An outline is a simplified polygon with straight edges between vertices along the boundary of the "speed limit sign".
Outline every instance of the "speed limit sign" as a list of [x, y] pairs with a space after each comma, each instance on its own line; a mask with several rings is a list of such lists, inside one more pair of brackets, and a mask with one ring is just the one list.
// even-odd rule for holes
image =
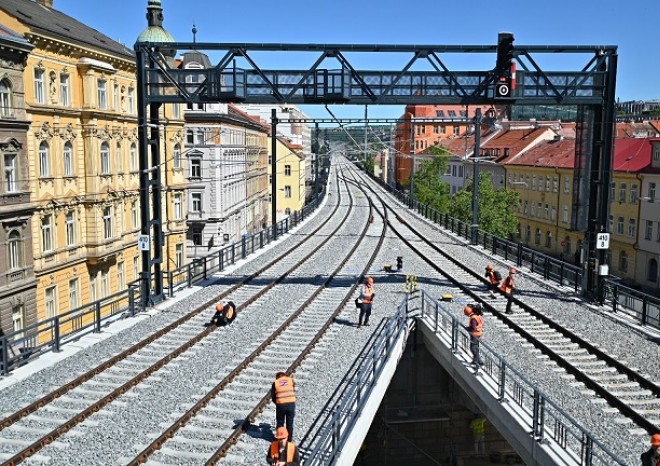
[[610, 234], [608, 233], [597, 233], [596, 249], [608, 249], [609, 247], [610, 238]]

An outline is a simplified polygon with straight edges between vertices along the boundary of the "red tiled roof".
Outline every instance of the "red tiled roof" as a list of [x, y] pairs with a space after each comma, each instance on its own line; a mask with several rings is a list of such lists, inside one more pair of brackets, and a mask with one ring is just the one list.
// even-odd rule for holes
[[615, 171], [636, 172], [650, 168], [652, 160], [652, 141], [660, 141], [660, 138], [621, 138], [615, 140], [615, 150], [613, 168]]
[[[481, 146], [481, 153], [488, 153], [492, 150], [499, 151], [500, 156], [496, 161], [500, 163], [504, 163], [514, 157], [534, 143], [547, 132], [553, 130], [548, 126], [543, 127], [519, 129], [513, 127], [507, 131], [501, 132]], [[508, 148], [508, 155], [505, 154]]]
[[[465, 157], [466, 153], [466, 146], [467, 148], [467, 155], [471, 155], [474, 150], [475, 138], [473, 133], [467, 139], [467, 146], [465, 136], [454, 137], [441, 140], [438, 146], [457, 156]], [[491, 127], [482, 125], [481, 130], [481, 142], [482, 144], [497, 132], [497, 130]]]
[[[449, 114], [450, 111], [456, 112], [454, 117], [459, 118], [463, 116], [462, 112], [466, 112], [466, 105], [407, 105], [405, 108], [404, 118], [407, 114], [411, 114], [413, 118], [453, 118]], [[467, 108], [467, 116], [470, 117], [474, 116], [476, 108], [481, 108], [483, 116], [487, 115], [487, 112], [494, 107], [497, 117], [504, 111], [505, 106], [497, 106], [485, 105], [481, 106], [469, 105]], [[445, 116], [438, 117], [437, 111], [443, 111]]]
[[504, 163], [507, 165], [545, 167], [568, 168], [574, 168], [575, 150], [575, 139], [555, 139], [542, 142], [528, 151]]
[[639, 138], [660, 137], [660, 132], [658, 129], [657, 125], [653, 125], [651, 121], [646, 121], [642, 122], [620, 122], [615, 124], [616, 131], [615, 138]]

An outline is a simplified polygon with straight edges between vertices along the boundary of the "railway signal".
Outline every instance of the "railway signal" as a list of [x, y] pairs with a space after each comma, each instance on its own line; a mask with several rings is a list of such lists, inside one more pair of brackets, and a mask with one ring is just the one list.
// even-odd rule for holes
[[515, 63], [513, 62], [514, 54], [514, 34], [507, 32], [500, 32], [498, 36], [497, 55], [495, 71], [496, 80], [495, 81], [495, 98], [505, 98], [510, 99], [513, 89], [515, 89]]

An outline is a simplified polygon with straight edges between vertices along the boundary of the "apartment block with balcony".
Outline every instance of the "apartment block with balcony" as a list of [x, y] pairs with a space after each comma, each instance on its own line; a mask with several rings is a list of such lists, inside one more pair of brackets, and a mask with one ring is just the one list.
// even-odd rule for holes
[[37, 322], [36, 307], [36, 280], [34, 275], [32, 245], [32, 216], [35, 208], [30, 199], [30, 187], [28, 177], [27, 133], [29, 126], [25, 109], [24, 88], [24, 64], [33, 47], [23, 36], [0, 24], [0, 163], [1, 167], [0, 208], [0, 264], [4, 264], [0, 273], [0, 330], [6, 334], [19, 330]]

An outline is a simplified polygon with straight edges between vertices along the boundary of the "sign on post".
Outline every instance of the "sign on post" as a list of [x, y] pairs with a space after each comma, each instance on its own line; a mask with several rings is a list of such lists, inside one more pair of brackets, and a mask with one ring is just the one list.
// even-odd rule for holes
[[138, 249], [141, 251], [149, 251], [150, 249], [150, 236], [148, 235], [140, 235], [138, 238]]
[[608, 249], [609, 247], [610, 238], [610, 234], [608, 233], [597, 233], [596, 249]]

